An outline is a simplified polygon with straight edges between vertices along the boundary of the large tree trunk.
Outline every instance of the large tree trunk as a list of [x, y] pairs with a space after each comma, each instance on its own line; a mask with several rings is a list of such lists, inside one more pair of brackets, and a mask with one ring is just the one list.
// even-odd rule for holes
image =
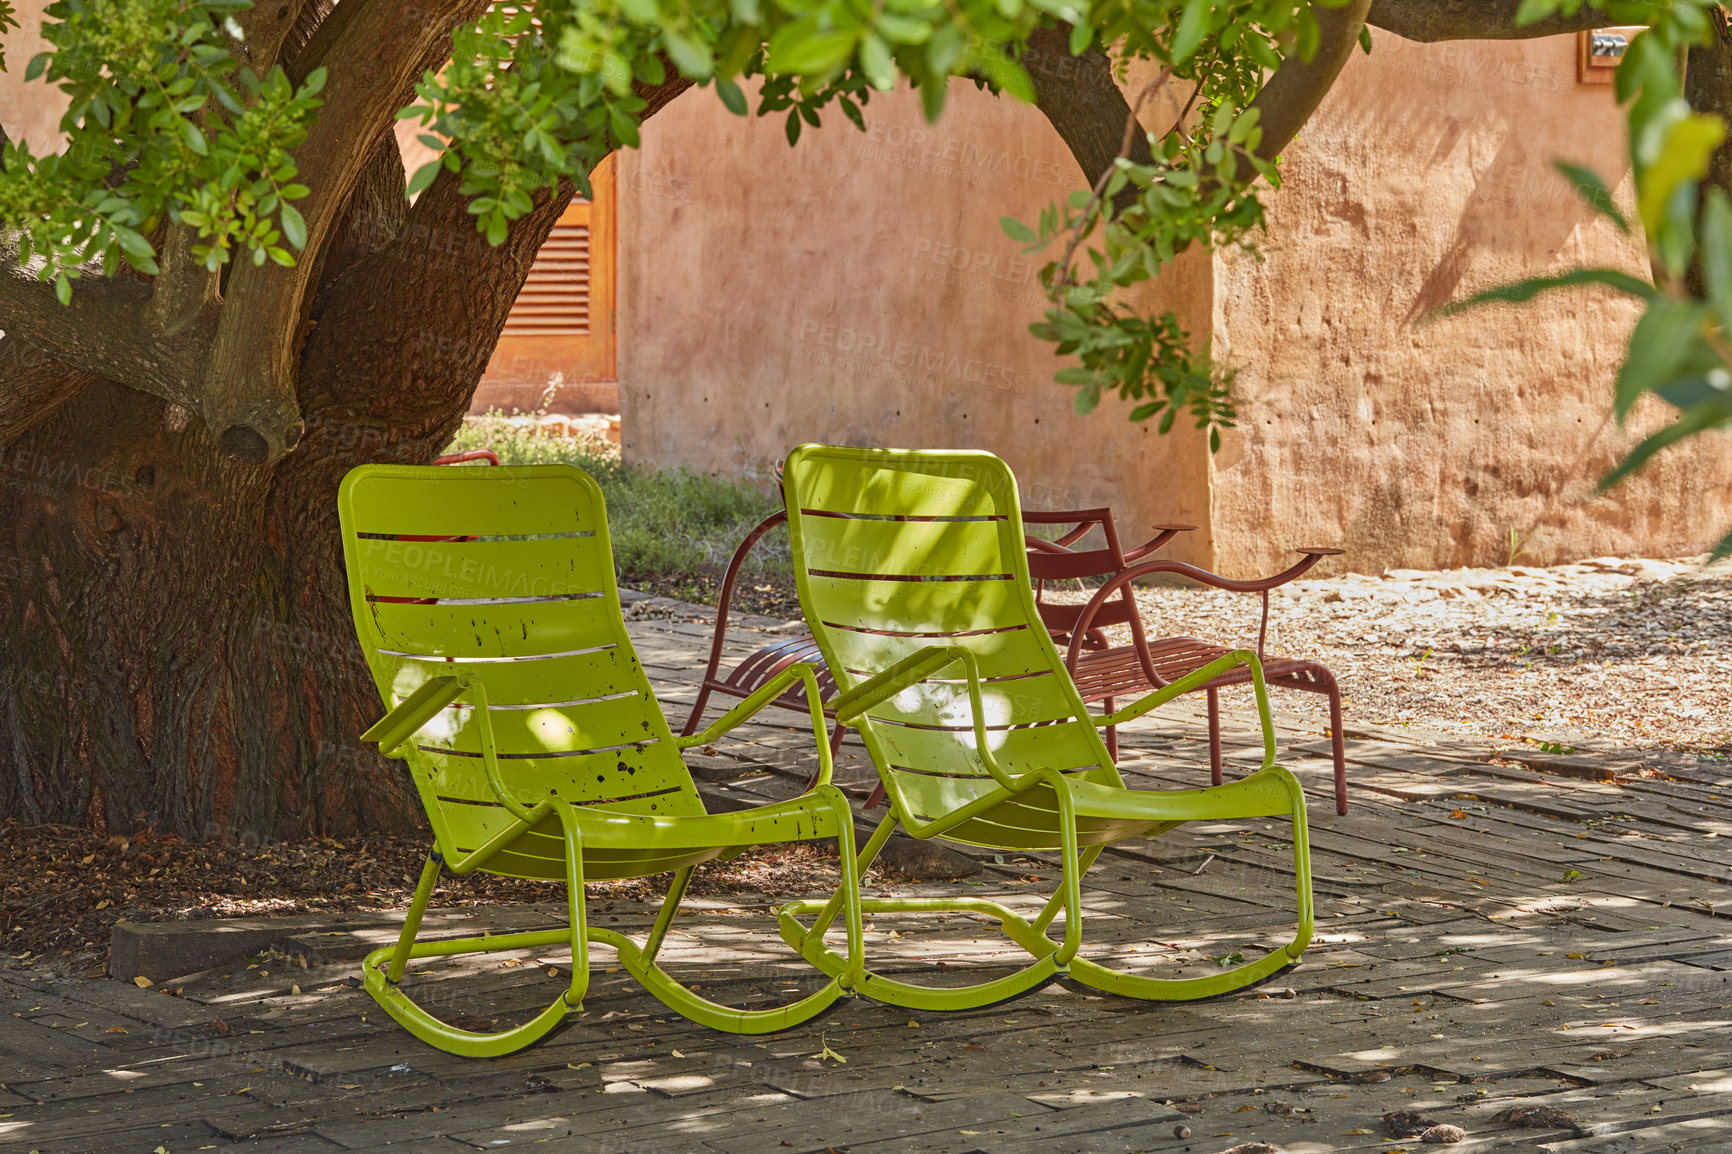
[[354, 636], [343, 577], [334, 493], [346, 470], [365, 461], [430, 462], [457, 427], [536, 250], [572, 194], [552, 195], [495, 250], [478, 237], [452, 179], [435, 184], [405, 218], [402, 169], [388, 140], [352, 199], [346, 229], [328, 247], [300, 365], [299, 403], [309, 429], [298, 450], [274, 466], [241, 465], [219, 453], [205, 424], [166, 401], [104, 380], [93, 383], [0, 453], [0, 636], [5, 637], [7, 674], [0, 686], [0, 813], [33, 822], [77, 823], [120, 831], [151, 825], [190, 836], [281, 836], [367, 827], [404, 830], [419, 820], [400, 771], [356, 738], [380, 709]]

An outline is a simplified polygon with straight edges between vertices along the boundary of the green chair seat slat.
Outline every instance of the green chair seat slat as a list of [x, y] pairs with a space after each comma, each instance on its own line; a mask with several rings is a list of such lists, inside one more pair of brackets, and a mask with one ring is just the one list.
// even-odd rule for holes
[[512, 469], [508, 477], [524, 481], [515, 493], [502, 500], [498, 483], [508, 476], [497, 471], [454, 470], [443, 476], [430, 475], [409, 465], [369, 471], [361, 482], [346, 490], [346, 532], [411, 536], [504, 536], [593, 532], [605, 524], [603, 506], [591, 480], [578, 469], [533, 474], [529, 469]]
[[[1048, 726], [1007, 730], [989, 730], [987, 735], [994, 758], [1012, 776], [1031, 769], [1055, 768], [1065, 770], [1098, 766], [1093, 723], [1070, 721]], [[972, 731], [945, 731], [869, 722], [889, 766], [944, 774], [989, 773], [975, 752], [975, 736]]]
[[[980, 676], [987, 681], [1035, 674], [1053, 676], [1041, 639], [1044, 633], [1025, 626], [961, 639], [947, 635], [925, 636], [900, 636], [836, 627], [822, 620], [813, 623], [832, 668], [846, 671], [852, 685], [929, 646], [965, 643], [977, 659]], [[941, 673], [942, 680], [960, 679], [960, 669]]]
[[868, 575], [931, 576], [984, 576], [1003, 573], [999, 546], [1000, 524], [987, 521], [958, 523], [906, 522], [812, 517], [807, 519], [805, 558], [810, 569]]
[[[661, 742], [642, 747], [573, 757], [500, 760], [500, 778], [508, 790], [522, 791], [527, 804], [540, 800], [551, 792], [575, 805], [631, 806], [631, 812], [639, 812], [639, 803], [619, 801], [626, 798], [648, 798], [641, 806], [642, 812], [671, 813], [704, 813], [688, 776], [681, 782], [672, 771], [683, 766], [671, 742]], [[411, 764], [420, 770], [434, 795], [456, 804], [494, 800], [482, 757], [446, 753], [423, 746], [410, 753]]]
[[615, 641], [609, 618], [618, 612], [606, 598], [497, 605], [414, 604], [367, 602], [365, 606], [378, 634], [380, 648], [460, 660], [531, 656], [578, 651]]
[[1024, 624], [1020, 605], [1021, 595], [1016, 578], [955, 582], [864, 580], [807, 574], [808, 610], [829, 625], [927, 634], [929, 644], [943, 639], [935, 634], [964, 634], [1017, 628]]
[[[1060, 679], [1050, 676], [1017, 678], [983, 683], [981, 695], [985, 723], [989, 729], [1004, 725], [1066, 719], [1070, 717], [1071, 701]], [[870, 710], [870, 715], [879, 722], [972, 728], [973, 711], [966, 681], [927, 681], [900, 693]]]
[[[876, 517], [892, 516], [904, 518], [1001, 516], [1007, 513], [1005, 497], [1015, 492], [994, 469], [995, 460], [988, 453], [903, 453], [894, 470], [861, 466], [861, 455], [823, 457], [807, 454], [799, 483], [797, 507], [803, 514], [828, 512]], [[809, 521], [825, 518], [802, 516]]]
[[[488, 711], [496, 749], [503, 759], [536, 754], [571, 754], [579, 751], [598, 750], [663, 739], [640, 695], [627, 698], [610, 698], [573, 706], [544, 706], [527, 709], [495, 706]], [[419, 745], [480, 755], [482, 748], [479, 710], [460, 704], [444, 710], [417, 735]]]
[[[570, 656], [543, 657], [535, 660], [486, 663], [485, 679], [491, 703], [495, 706], [541, 704], [605, 697], [624, 692], [639, 693], [644, 685], [644, 674], [632, 650], [611, 640]], [[474, 667], [467, 664], [455, 665], [438, 658], [421, 659], [378, 654], [374, 661], [375, 678], [398, 699], [406, 698], [425, 681], [458, 668], [468, 672]]]
[[594, 536], [515, 540], [419, 541], [360, 539], [355, 542], [356, 568], [368, 597], [421, 598], [527, 598], [589, 593], [599, 595], [612, 581], [612, 574], [605, 571], [606, 549]]

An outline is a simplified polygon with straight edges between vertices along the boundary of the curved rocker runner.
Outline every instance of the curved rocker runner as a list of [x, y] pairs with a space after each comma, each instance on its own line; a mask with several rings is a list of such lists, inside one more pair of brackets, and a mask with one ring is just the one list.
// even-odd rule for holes
[[[1145, 999], [1186, 1000], [1219, 995], [1262, 981], [1299, 960], [1312, 935], [1313, 919], [1305, 799], [1294, 775], [1276, 765], [1273, 729], [1261, 665], [1253, 652], [1233, 651], [1116, 713], [1090, 717], [1034, 604], [1014, 478], [1001, 460], [982, 452], [915, 452], [806, 445], [789, 455], [784, 492], [801, 604], [841, 694], [826, 705], [840, 721], [857, 726], [885, 785], [891, 811], [859, 854], [857, 873], [865, 870], [898, 824], [918, 839], [938, 836], [1001, 851], [1059, 851], [1062, 867], [1061, 887], [1033, 920], [991, 901], [962, 898], [862, 900], [866, 913], [958, 912], [989, 915], [1033, 960], [1011, 975], [966, 986], [924, 986], [865, 971], [853, 988], [875, 999], [919, 1009], [970, 1009], [1010, 998], [1063, 974], [1105, 991]], [[1081, 879], [1106, 845], [1132, 837], [1154, 836], [1187, 821], [1276, 816], [1292, 820], [1298, 925], [1290, 941], [1235, 968], [1195, 978], [1155, 978], [1112, 970], [1082, 956]], [[1099, 727], [1122, 724], [1239, 666], [1249, 669], [1266, 749], [1261, 770], [1233, 783], [1192, 790], [1148, 791], [1127, 788], [1099, 735]], [[837, 917], [851, 912], [845, 894], [823, 903], [802, 901], [781, 908], [782, 937], [826, 973], [845, 982], [858, 963], [829, 949], [822, 939]], [[1046, 932], [1063, 913], [1062, 939]]]
[[[564, 465], [475, 470], [380, 465], [357, 468], [343, 480], [339, 500], [351, 603], [362, 648], [390, 712], [362, 736], [390, 756], [405, 758], [436, 837], [396, 945], [376, 951], [364, 960], [364, 986], [390, 1015], [421, 1040], [456, 1055], [500, 1056], [533, 1044], [580, 1010], [589, 979], [589, 944], [614, 947], [621, 965], [671, 1008], [700, 1023], [735, 1033], [765, 1033], [805, 1022], [846, 994], [863, 971], [863, 949], [852, 821], [846, 797], [830, 783], [832, 762], [817, 682], [810, 665], [791, 665], [700, 734], [673, 737], [623, 625], [601, 492], [586, 472]], [[790, 1004], [763, 1010], [737, 1009], [702, 997], [664, 970], [656, 959], [695, 867], [760, 843], [837, 838], [843, 875], [833, 903], [845, 922], [848, 957], [822, 988]], [[713, 741], [797, 685], [805, 688], [821, 767], [815, 786], [796, 798], [740, 812], [707, 814], [679, 751]], [[569, 945], [573, 956], [570, 986], [527, 1023], [492, 1033], [458, 1029], [419, 1006], [402, 984], [411, 959]], [[563, 929], [454, 940], [415, 940], [442, 869], [566, 882], [570, 923]], [[669, 892], [645, 942], [586, 924], [584, 882], [646, 876], [674, 871]]]

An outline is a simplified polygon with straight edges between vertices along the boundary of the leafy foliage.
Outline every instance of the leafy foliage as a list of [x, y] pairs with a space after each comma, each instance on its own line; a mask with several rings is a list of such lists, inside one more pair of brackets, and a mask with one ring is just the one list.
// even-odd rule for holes
[[[791, 0], [534, 0], [495, 8], [453, 34], [453, 60], [417, 84], [418, 102], [398, 115], [416, 120], [440, 158], [413, 176], [411, 194], [428, 186], [441, 168], [459, 173], [479, 230], [495, 245], [533, 205], [536, 192], [567, 179], [587, 191], [587, 173], [609, 151], [638, 144], [644, 87], [664, 83], [672, 69], [708, 86], [737, 114], [749, 111], [742, 80], [758, 77], [758, 114], [783, 116], [791, 143], [832, 103], [861, 128], [869, 95], [904, 80], [918, 90], [928, 117], [940, 115], [952, 76], [1031, 101], [1026, 41], [1040, 25], [1069, 27], [1072, 53], [1111, 45], [1121, 65], [1147, 60], [1191, 95], [1166, 134], [1152, 138], [1156, 164], [1118, 163], [1092, 190], [1052, 208], [1021, 238], [1036, 246], [1069, 236], [1064, 255], [1043, 273], [1054, 307], [1035, 332], [1081, 362], [1063, 374], [1085, 412], [1112, 390], [1134, 401], [1137, 420], [1160, 415], [1163, 431], [1184, 410], [1213, 433], [1231, 423], [1230, 378], [1195, 351], [1174, 317], [1145, 318], [1123, 301], [1121, 291], [1149, 278], [1193, 243], [1238, 243], [1263, 223], [1251, 179], [1275, 170], [1252, 156], [1260, 134], [1250, 102], [1268, 71], [1290, 52], [1310, 52], [1318, 39], [1311, 0]], [[93, 261], [155, 272], [155, 232], [169, 219], [198, 229], [198, 256], [214, 269], [238, 252], [287, 264], [306, 240], [293, 154], [318, 103], [319, 73], [295, 89], [278, 69], [259, 79], [232, 53], [249, 0], [57, 0], [45, 33], [56, 47], [29, 65], [73, 98], [62, 126], [72, 140], [61, 156], [36, 158], [20, 145], [7, 148], [0, 178], [0, 216], [15, 226], [19, 259], [70, 298], [70, 280]]]
[[[1621, 423], [1644, 396], [1652, 395], [1676, 411], [1674, 420], [1637, 444], [1599, 484], [1609, 489], [1666, 448], [1704, 431], [1732, 427], [1732, 202], [1723, 189], [1703, 186], [1711, 157], [1726, 135], [1727, 125], [1717, 116], [1692, 110], [1684, 97], [1679, 64], [1687, 47], [1708, 42], [1719, 5], [1716, 0], [1590, 0], [1614, 23], [1648, 25], [1630, 44], [1616, 77], [1617, 98], [1626, 106], [1638, 214], [1656, 279], [1653, 286], [1614, 269], [1577, 269], [1558, 277], [1536, 278], [1494, 288], [1441, 310], [1447, 314], [1489, 303], [1523, 302], [1552, 289], [1599, 284], [1643, 301], [1646, 309], [1635, 327], [1615, 385], [1614, 412]], [[1585, 201], [1626, 233], [1631, 226], [1598, 176], [1576, 166], [1558, 165]], [[1581, 10], [1585, 0], [1524, 0], [1516, 18], [1523, 23]], [[1687, 275], [1693, 264], [1700, 270], [1701, 294], [1692, 291]], [[1732, 554], [1732, 533], [1714, 548], [1716, 558]]]
[[59, 127], [69, 138], [64, 152], [36, 158], [26, 144], [8, 143], [0, 160], [0, 216], [14, 232], [20, 264], [31, 265], [67, 302], [81, 265], [98, 260], [105, 275], [113, 275], [122, 259], [140, 272], [156, 273], [155, 249], [147, 238], [166, 218], [195, 226], [200, 239], [194, 254], [214, 271], [242, 248], [255, 260], [291, 264], [306, 240], [304, 220], [291, 202], [310, 192], [294, 181], [293, 149], [304, 138], [326, 77], [316, 70], [297, 89], [279, 67], [260, 77], [237, 61], [228, 45], [242, 37], [234, 15], [251, 6], [246, 0], [60, 0], [48, 8], [43, 34], [55, 47], [30, 60], [25, 75], [55, 83], [71, 100]]

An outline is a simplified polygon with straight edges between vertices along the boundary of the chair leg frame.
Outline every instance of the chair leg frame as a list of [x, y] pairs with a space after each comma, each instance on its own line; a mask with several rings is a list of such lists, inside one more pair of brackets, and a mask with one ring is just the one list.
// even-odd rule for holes
[[[814, 791], [828, 803], [836, 828], [842, 877], [834, 901], [847, 929], [848, 956], [822, 988], [792, 1003], [765, 1010], [743, 1010], [705, 999], [669, 975], [656, 960], [695, 867], [678, 870], [647, 939], [642, 945], [624, 934], [587, 925], [582, 862], [582, 838], [577, 816], [568, 805], [558, 807], [567, 842], [568, 927], [562, 929], [425, 942], [416, 940], [424, 913], [446, 861], [436, 849], [428, 858], [396, 944], [371, 952], [363, 962], [363, 985], [379, 1005], [410, 1033], [438, 1049], [464, 1057], [499, 1057], [521, 1050], [544, 1038], [581, 1010], [590, 975], [588, 947], [592, 941], [615, 948], [620, 965], [667, 1006], [701, 1024], [735, 1034], [764, 1034], [802, 1024], [848, 995], [864, 971], [862, 908], [851, 815], [846, 797], [832, 785]], [[530, 1020], [499, 1032], [476, 1032], [449, 1025], [415, 1002], [400, 985], [411, 959], [504, 951], [566, 944], [572, 949], [572, 972], [568, 989]], [[465, 874], [481, 866], [482, 858], [472, 855], [453, 870]]]
[[[886, 977], [867, 969], [853, 989], [859, 994], [900, 1007], [924, 1010], [975, 1009], [1009, 999], [1062, 976], [1114, 995], [1157, 1001], [1189, 1001], [1223, 995], [1262, 982], [1299, 962], [1312, 937], [1314, 921], [1306, 811], [1301, 786], [1288, 772], [1282, 770], [1290, 796], [1297, 909], [1295, 934], [1288, 942], [1236, 967], [1196, 978], [1153, 978], [1116, 971], [1080, 956], [1080, 882], [1105, 847], [1092, 846], [1078, 854], [1068, 795], [1061, 792], [1064, 827], [1061, 885], [1039, 915], [1031, 921], [991, 900], [967, 898], [865, 899], [859, 905], [868, 914], [965, 913], [996, 918], [1004, 935], [1034, 959], [1014, 974], [961, 988], [925, 986]], [[848, 963], [823, 944], [824, 933], [841, 910], [837, 897], [827, 903], [795, 902], [781, 908], [778, 925], [785, 941], [826, 974], [839, 975]], [[862, 876], [900, 821], [889, 813], [860, 853], [858, 871]], [[1065, 922], [1064, 941], [1056, 941], [1045, 931], [1062, 910]], [[799, 918], [815, 915], [810, 927]]]

